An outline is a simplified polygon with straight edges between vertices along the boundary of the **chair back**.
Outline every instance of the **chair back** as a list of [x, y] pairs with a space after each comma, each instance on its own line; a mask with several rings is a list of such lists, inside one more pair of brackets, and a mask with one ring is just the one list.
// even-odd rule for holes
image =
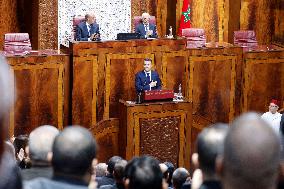
[[206, 42], [206, 37], [204, 29], [198, 28], [184, 28], [186, 29], [182, 29], [182, 36], [186, 38], [187, 40], [187, 48], [197, 48], [204, 47]]
[[4, 37], [4, 51], [9, 52], [21, 52], [30, 51], [32, 50], [31, 43], [29, 38], [29, 34], [27, 33], [6, 33]]
[[253, 47], [258, 45], [256, 38], [256, 35], [254, 31], [252, 30], [241, 30], [239, 31], [234, 31], [234, 44], [239, 46], [246, 47]]
[[71, 39], [77, 40], [76, 39], [76, 31], [78, 24], [84, 21], [85, 21], [85, 16], [76, 16], [74, 17], [73, 18], [72, 32], [73, 38], [71, 35]]
[[[138, 25], [141, 23], [142, 23], [142, 16], [135, 16], [133, 17], [134, 23], [134, 30], [132, 31], [135, 31], [135, 29], [137, 26]], [[155, 16], [150, 16], [150, 18], [149, 23], [152, 24], [156, 25], [156, 20]]]

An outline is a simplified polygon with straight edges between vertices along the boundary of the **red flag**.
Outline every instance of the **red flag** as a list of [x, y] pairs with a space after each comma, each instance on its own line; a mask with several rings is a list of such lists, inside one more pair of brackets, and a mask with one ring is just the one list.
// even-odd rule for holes
[[191, 11], [190, 7], [189, 0], [184, 0], [183, 3], [182, 13], [181, 17], [179, 30], [178, 35], [181, 36], [182, 34], [182, 29], [189, 28], [191, 27]]

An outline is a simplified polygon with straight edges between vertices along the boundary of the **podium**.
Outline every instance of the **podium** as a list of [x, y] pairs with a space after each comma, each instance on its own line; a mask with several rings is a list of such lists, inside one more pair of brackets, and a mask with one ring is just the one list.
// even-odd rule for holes
[[120, 155], [128, 160], [135, 156], [146, 155], [150, 155], [156, 158], [162, 162], [166, 161], [170, 161], [177, 167], [181, 166], [183, 167], [190, 168], [191, 138], [192, 114], [192, 102], [175, 102], [171, 101], [167, 102], [155, 102], [138, 104], [128, 101], [120, 100], [119, 103], [120, 122], [119, 137]]

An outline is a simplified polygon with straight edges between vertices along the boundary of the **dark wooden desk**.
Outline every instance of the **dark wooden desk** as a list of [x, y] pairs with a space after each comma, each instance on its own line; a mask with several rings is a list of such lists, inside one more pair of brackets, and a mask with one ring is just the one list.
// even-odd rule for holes
[[[146, 58], [152, 58], [155, 69], [161, 74], [163, 67], [163, 58], [167, 55], [166, 52], [177, 51], [181, 51], [185, 50], [186, 41], [182, 39], [178, 40], [156, 39], [158, 40], [141, 40], [119, 41], [89, 42], [81, 42], [72, 44], [71, 49], [73, 56], [73, 80], [72, 103], [72, 123], [82, 125], [88, 128], [102, 120], [106, 120], [110, 118], [115, 118], [119, 117], [118, 106], [119, 99], [135, 99], [136, 94], [134, 85], [135, 79], [135, 74], [139, 71], [143, 70], [143, 60]], [[184, 70], [176, 69], [180, 71]]]
[[245, 49], [244, 54], [244, 67], [243, 74], [244, 80], [242, 102], [242, 111], [244, 112], [249, 111], [266, 112], [271, 99], [277, 99], [281, 101], [280, 107], [283, 107], [284, 95], [284, 48], [279, 47], [274, 45], [264, 45], [249, 49]]
[[69, 56], [64, 54], [58, 54], [57, 51], [47, 50], [43, 50], [41, 51], [37, 51], [32, 54], [26, 55], [15, 55], [2, 52], [1, 54], [5, 56], [12, 69], [16, 85], [12, 86], [15, 90], [15, 104], [11, 110], [7, 120], [9, 127], [10, 136], [14, 135], [16, 136], [20, 134], [28, 134], [36, 127], [46, 124], [53, 125], [61, 129], [68, 124], [69, 108], [69, 88]]
[[119, 137], [120, 155], [128, 160], [135, 156], [146, 154], [151, 155], [159, 159], [161, 162], [168, 161], [172, 162], [176, 166], [190, 168], [190, 162], [191, 142], [193, 142], [191, 139], [192, 115], [192, 102], [163, 102], [136, 104], [131, 104], [123, 100], [120, 100], [120, 122]]

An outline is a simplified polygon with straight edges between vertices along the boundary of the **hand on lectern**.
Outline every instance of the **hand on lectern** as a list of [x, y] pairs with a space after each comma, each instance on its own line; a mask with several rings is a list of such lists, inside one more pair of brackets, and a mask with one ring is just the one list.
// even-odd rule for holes
[[157, 83], [157, 81], [153, 81], [149, 84], [150, 86], [151, 87], [155, 87]]

